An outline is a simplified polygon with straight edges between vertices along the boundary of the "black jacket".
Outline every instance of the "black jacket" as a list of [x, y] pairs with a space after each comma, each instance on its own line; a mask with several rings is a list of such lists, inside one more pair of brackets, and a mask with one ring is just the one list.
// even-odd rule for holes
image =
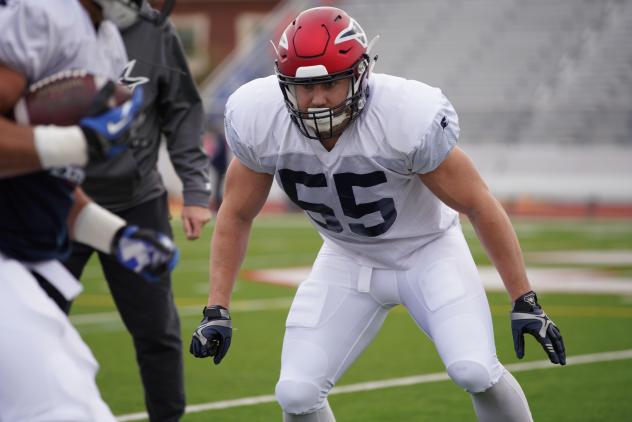
[[120, 81], [132, 87], [142, 84], [144, 91], [143, 112], [131, 132], [131, 148], [117, 158], [87, 168], [83, 189], [99, 204], [112, 211], [124, 210], [160, 196], [166, 190], [156, 167], [161, 136], [165, 137], [171, 161], [183, 185], [183, 197], [185, 205], [196, 205], [208, 207], [210, 197], [209, 170], [209, 161], [201, 146], [201, 138], [204, 113], [200, 97], [189, 70], [181, 43], [172, 24], [168, 20], [159, 27], [142, 19], [122, 33], [130, 61], [123, 72]]

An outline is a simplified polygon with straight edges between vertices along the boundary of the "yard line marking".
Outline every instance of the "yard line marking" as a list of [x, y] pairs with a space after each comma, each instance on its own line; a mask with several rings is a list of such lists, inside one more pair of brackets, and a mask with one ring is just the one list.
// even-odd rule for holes
[[[407, 386], [426, 383], [449, 380], [447, 373], [443, 372], [398, 378], [352, 384], [335, 387], [331, 390], [330, 395], [337, 394], [344, 394], [396, 387]], [[217, 410], [237, 407], [271, 403], [276, 401], [274, 394], [251, 397], [192, 405], [186, 407], [185, 413], [197, 413], [210, 410]], [[572, 356], [567, 359], [567, 366], [632, 359], [632, 349], [625, 350]], [[520, 372], [538, 369], [560, 368], [547, 360], [529, 362], [508, 364], [504, 367], [511, 372]], [[139, 412], [130, 414], [118, 416], [117, 420], [121, 422], [145, 420], [149, 415], [145, 412]]]
[[[551, 314], [567, 316], [603, 316], [627, 318], [632, 317], [632, 309], [624, 307], [611, 307], [607, 306], [579, 307], [555, 305], [550, 305], [547, 308]], [[247, 300], [235, 301], [231, 307], [232, 313], [278, 310], [288, 310], [293, 299], [289, 298], [277, 298], [253, 300]], [[122, 321], [117, 311], [105, 312], [78, 314], [70, 316], [70, 320], [75, 326], [104, 325], [120, 325], [122, 328]], [[201, 314], [199, 305], [188, 305], [186, 306], [178, 306], [178, 312], [181, 317], [195, 316]], [[493, 316], [506, 315], [506, 306], [502, 305], [489, 305]], [[404, 308], [397, 307], [390, 312], [398, 312], [405, 313]], [[632, 296], [628, 302], [624, 299], [624, 303], [632, 303]]]
[[[288, 297], [286, 298], [277, 298], [265, 299], [245, 300], [235, 301], [231, 306], [231, 312], [248, 312], [270, 310], [288, 309], [291, 303], [292, 299]], [[80, 314], [70, 316], [71, 321], [75, 326], [83, 325], [113, 323], [121, 323], [121, 319], [118, 312], [107, 312]], [[178, 312], [180, 316], [184, 316], [201, 315], [202, 307], [202, 301], [199, 305], [191, 305], [178, 307]]]

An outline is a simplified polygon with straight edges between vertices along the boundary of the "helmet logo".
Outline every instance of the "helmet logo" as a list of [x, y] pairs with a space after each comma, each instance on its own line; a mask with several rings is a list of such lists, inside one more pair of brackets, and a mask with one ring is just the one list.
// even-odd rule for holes
[[284, 31], [279, 41], [279, 48], [289, 49], [289, 45], [286, 32]]
[[365, 48], [368, 46], [367, 39], [366, 35], [364, 31], [356, 21], [352, 18], [350, 18], [349, 26], [339, 33], [334, 42], [334, 44], [339, 44], [343, 42], [355, 39], [361, 46]]

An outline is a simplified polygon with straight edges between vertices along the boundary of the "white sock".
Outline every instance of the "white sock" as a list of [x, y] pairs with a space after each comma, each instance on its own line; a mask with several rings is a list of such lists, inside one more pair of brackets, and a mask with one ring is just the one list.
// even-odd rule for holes
[[484, 392], [471, 394], [473, 403], [479, 422], [533, 422], [530, 410], [525, 396], [519, 384], [509, 372], [505, 370], [499, 381], [493, 386]]
[[291, 414], [284, 412], [283, 415], [283, 422], [337, 422], [330, 407], [328, 403], [324, 407], [315, 412], [307, 414]]

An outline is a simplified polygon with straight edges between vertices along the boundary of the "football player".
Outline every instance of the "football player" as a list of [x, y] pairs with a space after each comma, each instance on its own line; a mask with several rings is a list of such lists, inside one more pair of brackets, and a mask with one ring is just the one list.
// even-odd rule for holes
[[[177, 249], [167, 237], [157, 232], [141, 230], [93, 203], [76, 188], [82, 177], [80, 167], [90, 161], [107, 159], [119, 149], [119, 139], [126, 133], [142, 102], [142, 91], [138, 90], [128, 103], [99, 115], [85, 118], [76, 126], [66, 127], [45, 126], [21, 127], [0, 116], [0, 344], [0, 421], [115, 421], [114, 417], [100, 396], [94, 379], [98, 366], [94, 358], [66, 317], [51, 298], [71, 299], [80, 292], [80, 286], [58, 261], [69, 253], [69, 236], [115, 256], [127, 268], [153, 279], [171, 270], [177, 260]], [[4, 30], [0, 42], [0, 115], [10, 111], [28, 85], [64, 70], [79, 69], [116, 79], [127, 59], [120, 35], [113, 24], [101, 21], [101, 7], [90, 0], [47, 0], [2, 0], [0, 4], [0, 27]]]
[[482, 180], [469, 157], [456, 145], [460, 128], [454, 108], [440, 90], [417, 81], [371, 72], [376, 59], [369, 56], [370, 44], [360, 25], [343, 11], [329, 6], [304, 10], [284, 30], [277, 47], [276, 75], [248, 82], [231, 95], [225, 109], [225, 133], [235, 157], [227, 173], [224, 201], [219, 211], [212, 241], [210, 293], [202, 322], [192, 335], [191, 352], [198, 357], [212, 356], [218, 364], [227, 352], [232, 334], [229, 308], [232, 289], [245, 253], [252, 220], [262, 208], [274, 177], [292, 201], [301, 207], [324, 240], [309, 277], [299, 287], [287, 318], [276, 397], [283, 410], [283, 421], [335, 421], [327, 400], [328, 392], [374, 338], [391, 308], [402, 304], [421, 329], [431, 338], [452, 380], [471, 395], [478, 420], [487, 422], [532, 421], [531, 413], [520, 385], [497, 359], [490, 312], [483, 286], [459, 224], [459, 212], [466, 214], [502, 278], [513, 303], [512, 320], [516, 350], [522, 358], [524, 331], [536, 336], [554, 364], [565, 364], [565, 349], [559, 332], [540, 307], [525, 272], [521, 250], [508, 216]]

